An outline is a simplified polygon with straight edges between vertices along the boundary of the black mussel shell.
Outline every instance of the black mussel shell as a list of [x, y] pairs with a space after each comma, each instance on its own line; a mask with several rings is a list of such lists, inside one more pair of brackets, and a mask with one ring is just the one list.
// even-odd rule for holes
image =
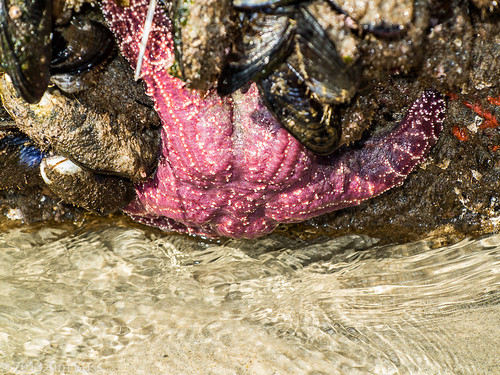
[[288, 64], [284, 63], [272, 74], [258, 83], [260, 91], [266, 105], [282, 125], [300, 142], [308, 149], [320, 155], [326, 155], [331, 153], [338, 147], [341, 134], [337, 124], [330, 116], [330, 108], [318, 102], [311, 98], [307, 85], [301, 82], [301, 79]]
[[275, 9], [280, 7], [287, 6], [300, 3], [306, 0], [233, 0], [233, 6], [236, 8], [248, 10], [256, 10]]
[[373, 23], [367, 24], [361, 24], [360, 27], [363, 32], [372, 34], [378, 37], [390, 39], [401, 37], [404, 33], [405, 29], [402, 25], [396, 24], [390, 24], [383, 22], [382, 23], [372, 24]]
[[54, 30], [53, 45], [53, 53], [50, 68], [51, 74], [65, 74], [76, 75], [90, 70], [100, 65], [108, 60], [115, 50], [115, 43], [112, 33], [103, 25], [95, 21], [84, 19], [75, 19], [67, 26]]
[[37, 185], [42, 186], [43, 182], [39, 173], [39, 166], [45, 154], [35, 147], [32, 141], [27, 137], [16, 129], [0, 127], [0, 190], [15, 188], [23, 188]]
[[1, 66], [11, 78], [16, 88], [27, 102], [36, 103], [41, 99], [49, 83], [50, 76], [51, 44], [50, 38], [52, 19], [52, 0], [34, 0], [30, 1], [18, 0], [0, 0], [0, 28]]
[[84, 169], [78, 166], [65, 157], [55, 155], [44, 158], [40, 166], [40, 172], [47, 186], [58, 196], [66, 202], [70, 203], [101, 215], [107, 215], [116, 211], [132, 201], [135, 196], [135, 189], [133, 183], [125, 179], [115, 176], [98, 174]]
[[280, 63], [284, 61], [291, 51], [293, 30], [293, 24], [287, 15], [270, 15], [257, 13], [245, 19], [241, 35], [241, 39], [236, 44], [236, 51], [229, 57], [229, 61], [224, 67], [219, 78], [217, 90], [220, 95], [226, 95], [230, 94], [250, 81], [259, 79], [265, 77], [273, 71]]
[[356, 66], [347, 66], [338, 53], [334, 44], [330, 39], [325, 31], [319, 24], [311, 13], [305, 8], [301, 7], [298, 11], [296, 33], [296, 52], [289, 61], [290, 64], [305, 83], [318, 101], [329, 104], [342, 103], [350, 100], [355, 93], [359, 82], [359, 72]]

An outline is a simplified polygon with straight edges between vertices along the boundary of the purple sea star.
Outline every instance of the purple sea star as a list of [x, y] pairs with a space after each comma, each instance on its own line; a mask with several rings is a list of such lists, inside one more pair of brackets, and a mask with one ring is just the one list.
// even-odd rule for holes
[[[205, 94], [185, 88], [183, 82], [169, 75], [168, 70], [173, 61], [171, 24], [162, 9], [157, 9], [140, 75], [147, 85], [147, 93], [155, 100], [155, 108], [162, 121], [162, 149], [156, 174], [146, 182], [137, 185], [137, 199], [123, 210], [137, 221], [164, 229], [211, 236], [254, 237], [270, 232], [280, 223], [298, 222], [332, 211], [355, 205], [400, 184], [436, 142], [444, 120], [445, 104], [440, 95], [432, 91], [426, 91], [412, 105], [403, 121], [389, 134], [370, 139], [360, 148], [347, 150], [332, 157], [326, 163], [300, 145], [274, 118], [266, 109], [254, 84], [246, 93], [239, 91], [229, 97], [221, 98], [213, 90]], [[105, 15], [125, 57], [135, 66], [148, 2], [132, 0], [130, 6], [122, 8], [107, 0], [102, 4]]]

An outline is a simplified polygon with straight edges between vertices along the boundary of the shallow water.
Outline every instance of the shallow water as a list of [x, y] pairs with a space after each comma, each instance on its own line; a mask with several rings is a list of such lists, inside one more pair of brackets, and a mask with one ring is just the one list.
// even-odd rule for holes
[[500, 235], [474, 240], [466, 240], [451, 246], [438, 247], [430, 240], [402, 245], [377, 245], [377, 239], [357, 235], [304, 241], [275, 234], [258, 240], [210, 242], [184, 236], [166, 234], [144, 228], [109, 224], [87, 224], [82, 227], [16, 227], [4, 230], [0, 235], [0, 373], [31, 374], [352, 374], [430, 373], [455, 374], [500, 373]]

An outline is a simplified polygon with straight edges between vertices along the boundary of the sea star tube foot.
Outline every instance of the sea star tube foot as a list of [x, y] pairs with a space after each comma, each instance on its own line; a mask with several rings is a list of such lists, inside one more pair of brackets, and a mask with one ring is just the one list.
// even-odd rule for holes
[[[280, 223], [292, 223], [357, 204], [402, 183], [409, 173], [422, 161], [429, 150], [436, 142], [444, 121], [445, 103], [439, 94], [430, 90], [426, 91], [413, 103], [402, 122], [390, 132], [365, 141], [361, 147], [340, 150], [326, 159], [320, 158], [308, 151], [285, 130], [280, 125], [264, 106], [256, 87], [252, 85], [246, 92], [238, 91], [230, 97], [221, 98], [213, 90], [203, 94], [186, 88], [183, 82], [169, 75], [168, 70], [173, 61], [171, 27], [170, 22], [161, 9], [157, 8], [140, 75], [147, 85], [147, 93], [155, 100], [155, 108], [162, 121], [162, 145], [156, 174], [147, 181], [136, 185], [137, 199], [123, 210], [137, 221], [164, 229], [202, 235], [253, 238], [270, 232]], [[120, 8], [110, 1], [104, 1], [103, 10], [122, 52], [132, 65], [136, 63], [147, 4], [138, 0], [132, 0], [130, 7]]]

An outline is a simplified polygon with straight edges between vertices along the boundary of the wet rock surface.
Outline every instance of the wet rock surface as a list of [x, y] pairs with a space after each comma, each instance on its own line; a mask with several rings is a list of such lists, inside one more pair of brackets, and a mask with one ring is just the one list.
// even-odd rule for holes
[[[410, 175], [403, 185], [359, 206], [332, 213], [310, 221], [313, 226], [337, 230], [367, 231], [373, 234], [382, 234], [403, 240], [436, 230], [446, 233], [454, 233], [458, 236], [497, 232], [500, 224], [500, 130], [496, 124], [500, 115], [498, 100], [500, 93], [500, 36], [499, 11], [486, 13], [474, 7], [463, 5], [447, 9], [447, 20], [433, 28], [429, 35], [423, 68], [414, 75], [390, 80], [388, 85], [379, 89], [388, 94], [378, 99], [379, 107], [373, 112], [377, 115], [388, 116], [390, 108], [398, 108], [415, 86], [432, 85], [441, 91], [450, 94], [443, 133], [426, 162]], [[401, 116], [393, 111], [392, 116]]]

